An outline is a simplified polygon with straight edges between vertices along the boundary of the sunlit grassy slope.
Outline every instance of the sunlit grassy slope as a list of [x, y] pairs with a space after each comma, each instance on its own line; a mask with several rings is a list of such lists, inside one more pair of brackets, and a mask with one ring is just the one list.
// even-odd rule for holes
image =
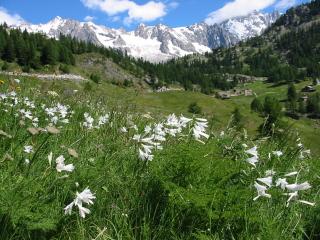
[[[123, 105], [137, 111], [146, 113], [150, 112], [163, 116], [172, 113], [180, 114], [182, 113], [191, 116], [188, 112], [188, 105], [193, 102], [197, 102], [202, 109], [203, 115], [209, 118], [213, 118], [216, 129], [223, 130], [227, 125], [230, 120], [233, 111], [235, 107], [239, 108], [245, 119], [245, 126], [250, 134], [255, 134], [259, 125], [263, 122], [263, 118], [250, 110], [250, 105], [254, 97], [244, 97], [246, 96], [235, 97], [229, 100], [221, 100], [214, 97], [195, 92], [175, 91], [159, 93], [148, 92], [139, 88], [124, 88], [104, 82], [102, 84], [98, 84], [91, 83], [92, 89], [85, 94], [91, 95], [93, 99], [97, 100], [101, 98], [107, 99], [108, 102], [119, 106]], [[320, 124], [319, 120], [315, 120], [303, 118], [299, 120], [294, 120], [289, 118], [285, 118], [289, 125], [298, 131], [307, 145], [312, 149], [315, 155], [320, 156], [320, 148], [317, 146], [320, 141]], [[262, 82], [255, 82], [241, 87], [252, 89], [256, 93], [258, 97], [262, 99], [268, 95], [276, 96], [279, 100], [286, 100], [287, 89], [287, 85], [274, 86], [270, 84]], [[40, 81], [32, 79], [28, 79], [30, 85], [38, 85], [44, 90], [50, 89], [53, 90], [59, 90], [62, 94], [67, 89], [83, 89], [85, 84], [81, 84], [68, 81], [63, 82], [59, 81], [50, 82], [46, 81]], [[303, 82], [295, 85], [298, 91], [310, 83], [308, 82]]]
[[[136, 91], [132, 89], [125, 89], [110, 85], [94, 87], [98, 94], [105, 95], [116, 101], [123, 101], [140, 111], [147, 112], [153, 112], [158, 114], [179, 113], [188, 114], [188, 105], [193, 102], [197, 102], [201, 107], [205, 116], [212, 117], [215, 122], [215, 127], [221, 129], [225, 128], [230, 118], [235, 107], [238, 107], [245, 118], [245, 126], [251, 134], [256, 133], [257, 128], [264, 120], [258, 115], [250, 110], [250, 105], [254, 97], [244, 97], [246, 96], [235, 97], [229, 100], [222, 100], [196, 92], [192, 92], [176, 91], [160, 93], [148, 93], [141, 91]], [[299, 120], [295, 120], [286, 118], [289, 124], [300, 133], [305, 142], [310, 146], [316, 155], [320, 156], [320, 149], [318, 145], [320, 141], [320, 124], [319, 120], [313, 120], [304, 118]], [[263, 99], [266, 95], [271, 95], [276, 97], [280, 100], [286, 100], [287, 89], [287, 85], [283, 85], [275, 87], [271, 84], [261, 82], [257, 82], [252, 84], [247, 84], [245, 87], [253, 90], [259, 98]], [[310, 83], [303, 82], [296, 85], [298, 91]]]

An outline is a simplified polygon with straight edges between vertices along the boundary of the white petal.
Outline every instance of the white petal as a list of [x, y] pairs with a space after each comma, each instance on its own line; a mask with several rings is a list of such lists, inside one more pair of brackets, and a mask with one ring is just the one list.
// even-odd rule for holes
[[297, 200], [301, 203], [306, 204], [311, 206], [315, 206], [315, 203], [310, 202], [302, 200]]
[[296, 172], [287, 173], [289, 174], [283, 175], [286, 177], [295, 176], [299, 173], [295, 171]]
[[74, 201], [72, 202], [64, 208], [65, 214], [71, 215], [73, 206], [74, 206]]
[[84, 219], [86, 214], [90, 214], [90, 210], [87, 208], [83, 207], [79, 205], [78, 205], [80, 217], [81, 215], [82, 219], [83, 217]]

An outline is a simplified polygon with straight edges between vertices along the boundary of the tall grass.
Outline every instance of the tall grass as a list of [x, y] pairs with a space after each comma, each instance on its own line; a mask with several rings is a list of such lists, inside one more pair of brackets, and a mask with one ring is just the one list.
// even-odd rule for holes
[[[154, 151], [153, 161], [142, 161], [139, 157], [139, 143], [133, 140], [133, 135], [144, 132], [145, 126], [166, 121], [155, 116], [146, 116], [132, 112], [124, 106], [111, 105], [107, 100], [95, 98], [82, 91], [65, 95], [59, 87], [52, 89], [58, 92], [59, 97], [44, 92], [24, 81], [19, 84], [7, 82], [0, 86], [1, 93], [7, 93], [14, 89], [18, 92], [18, 104], [10, 107], [8, 100], [0, 100], [0, 128], [3, 132], [0, 137], [0, 239], [317, 239], [320, 233], [319, 204], [319, 162], [307, 156], [303, 159], [298, 158], [305, 148], [297, 146], [297, 135], [293, 134], [282, 134], [266, 139], [256, 139], [248, 137], [243, 133], [228, 129], [222, 134], [214, 130], [214, 126], [210, 126], [207, 131], [211, 137], [203, 144], [193, 138], [190, 126], [175, 136], [167, 135], [162, 150]], [[315, 203], [314, 207], [293, 201], [287, 206], [288, 197], [283, 195], [284, 191], [274, 186], [268, 190], [272, 197], [253, 200], [257, 193], [254, 184], [257, 178], [264, 177], [267, 170], [275, 170], [274, 180], [292, 171], [298, 171], [299, 175], [287, 181], [309, 182], [313, 188], [299, 192], [299, 198]], [[89, 187], [96, 197], [94, 204], [89, 206], [91, 213], [82, 219], [75, 207], [70, 215], [64, 215], [64, 209], [85, 187]], [[43, 104], [47, 107], [55, 106], [59, 101], [70, 107], [67, 117], [69, 123], [58, 122], [54, 125], [61, 133], [51, 134], [44, 130], [50, 123], [50, 118], [45, 112]], [[88, 129], [83, 126], [85, 112], [94, 118], [96, 127], [98, 117], [108, 113], [109, 121], [98, 128]], [[55, 159], [60, 155], [65, 156], [65, 163], [75, 165], [75, 171], [57, 173]], [[245, 152], [249, 147], [258, 146], [259, 162], [255, 168], [246, 161], [249, 156]], [[32, 125], [32, 121], [22, 117], [20, 109], [31, 110], [33, 115], [39, 118], [38, 126]], [[36, 108], [31, 108], [26, 105], [25, 96], [34, 102]], [[24, 146], [33, 146], [33, 152], [29, 154], [24, 151]], [[278, 157], [271, 153], [275, 151], [282, 151], [285, 155]], [[30, 127], [40, 131], [34, 135], [30, 133]], [[50, 166], [48, 156], [52, 151], [53, 159]], [[70, 153], [70, 149], [75, 151], [78, 157]], [[121, 130], [124, 126], [127, 131]]]

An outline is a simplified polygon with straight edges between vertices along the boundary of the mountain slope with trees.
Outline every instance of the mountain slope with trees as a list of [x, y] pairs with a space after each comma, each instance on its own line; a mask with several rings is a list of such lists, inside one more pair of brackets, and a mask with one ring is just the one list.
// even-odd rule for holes
[[28, 72], [32, 70], [37, 71], [41, 71], [46, 66], [60, 66], [63, 71], [67, 71], [68, 67], [76, 65], [77, 56], [90, 53], [97, 54], [97, 58], [103, 58], [105, 62], [110, 61], [116, 64], [117, 68], [120, 68], [136, 77], [140, 77], [144, 76], [144, 70], [139, 66], [137, 61], [118, 50], [101, 47], [88, 42], [80, 41], [70, 37], [61, 35], [58, 40], [46, 37], [45, 35], [38, 33], [30, 33], [16, 29], [10, 29], [5, 24], [0, 27], [0, 58], [4, 63], [1, 69], [6, 70], [8, 63], [16, 63], [21, 67], [23, 71]]
[[173, 60], [166, 63], [158, 65], [152, 69], [158, 77], [160, 82], [169, 83], [177, 81], [184, 85], [185, 89], [190, 89], [193, 84], [200, 84], [202, 92], [206, 93], [210, 93], [214, 88], [227, 89], [234, 86], [237, 82], [227, 82], [228, 74], [242, 74], [259, 77], [268, 77], [269, 81], [276, 83], [297, 81], [309, 77], [315, 78], [320, 76], [320, 48], [319, 44], [320, 40], [320, 1], [316, 0], [309, 3], [290, 9], [271, 26], [262, 36], [253, 38], [234, 47], [214, 49], [212, 53], [207, 53], [204, 57], [197, 55], [190, 56], [180, 59]]

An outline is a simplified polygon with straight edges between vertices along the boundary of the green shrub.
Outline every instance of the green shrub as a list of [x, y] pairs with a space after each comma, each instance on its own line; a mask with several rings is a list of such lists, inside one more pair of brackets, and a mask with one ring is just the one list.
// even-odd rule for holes
[[125, 79], [123, 85], [126, 87], [132, 87], [133, 85], [133, 81], [131, 80]]
[[93, 73], [90, 75], [90, 79], [97, 84], [99, 84], [101, 80], [101, 78], [99, 74]]
[[3, 62], [5, 63], [2, 65], [2, 71], [5, 71], [9, 69], [9, 64], [7, 62]]
[[201, 108], [196, 102], [192, 102], [188, 107], [188, 112], [195, 114], [200, 114], [202, 113], [202, 109]]
[[69, 74], [70, 72], [70, 67], [68, 65], [62, 64], [64, 65], [60, 65], [59, 68], [60, 71], [66, 74]]
[[90, 82], [86, 82], [84, 86], [84, 91], [88, 92], [93, 90], [91, 89], [93, 88]]

